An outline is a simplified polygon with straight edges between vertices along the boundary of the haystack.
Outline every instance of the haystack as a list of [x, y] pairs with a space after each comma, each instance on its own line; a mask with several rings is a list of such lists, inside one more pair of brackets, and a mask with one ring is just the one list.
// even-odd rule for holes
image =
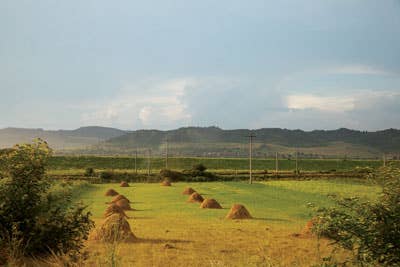
[[114, 196], [118, 195], [118, 192], [113, 189], [108, 189], [105, 194], [105, 196]]
[[226, 217], [228, 219], [251, 219], [252, 217], [248, 211], [243, 205], [239, 204], [233, 204], [233, 205]]
[[91, 239], [106, 242], [132, 242], [137, 239], [132, 232], [129, 224], [125, 217], [120, 214], [112, 214], [105, 219], [100, 227], [91, 235]]
[[199, 193], [196, 192], [192, 193], [189, 197], [188, 202], [193, 202], [193, 203], [197, 202], [201, 203], [205, 200], [204, 199]]
[[184, 195], [190, 195], [196, 192], [193, 188], [189, 187], [186, 187], [184, 191], [181, 193]]
[[126, 197], [123, 195], [118, 194], [118, 195], [113, 198], [111, 202], [111, 203], [115, 203], [120, 200], [123, 199], [127, 200], [130, 204], [130, 200]]
[[214, 199], [206, 199], [201, 203], [200, 208], [219, 209], [222, 209], [221, 205]]
[[116, 205], [123, 209], [124, 210], [133, 210], [130, 205], [128, 200], [126, 199], [122, 199], [118, 200], [116, 203], [115, 201], [115, 205]]
[[120, 187], [129, 187], [129, 184], [126, 182], [124, 181], [120, 183]]
[[104, 216], [105, 218], [110, 216], [114, 214], [119, 214], [127, 218], [129, 218], [125, 213], [123, 209], [119, 206], [113, 203], [110, 205], [109, 205], [105, 211]]
[[317, 220], [319, 219], [315, 217], [311, 219], [310, 219], [306, 224], [302, 230], [301, 233], [301, 235], [312, 235], [313, 233], [313, 228], [321, 221]]
[[165, 180], [160, 184], [163, 186], [171, 186], [171, 182], [169, 180]]

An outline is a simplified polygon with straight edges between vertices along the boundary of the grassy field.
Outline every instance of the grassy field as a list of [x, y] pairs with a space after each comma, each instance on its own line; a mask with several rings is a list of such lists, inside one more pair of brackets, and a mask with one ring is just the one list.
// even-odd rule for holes
[[[311, 210], [307, 207], [308, 203], [314, 203], [319, 206], [328, 206], [333, 204], [325, 194], [334, 193], [344, 196], [358, 196], [373, 199], [379, 191], [377, 187], [348, 180], [323, 181], [274, 181], [252, 184], [236, 182], [220, 183], [177, 183], [170, 187], [163, 187], [158, 184], [137, 183], [127, 188], [121, 188], [116, 184], [96, 184], [81, 192], [77, 198], [88, 204], [97, 225], [101, 222], [108, 198], [103, 195], [108, 188], [113, 188], [133, 201], [133, 207], [137, 210], [128, 212], [129, 222], [135, 235], [139, 238], [138, 242], [131, 244], [123, 244], [113, 247], [92, 241], [88, 241], [86, 249], [90, 254], [87, 264], [91, 266], [110, 266], [114, 253], [117, 266], [286, 266], [309, 266], [321, 262], [322, 258], [329, 255], [332, 249], [326, 240], [319, 240], [315, 237], [307, 236], [294, 237], [292, 233], [299, 233], [311, 216]], [[180, 194], [186, 186], [191, 186], [205, 197], [217, 199], [224, 209], [220, 210], [200, 209], [198, 204], [186, 203], [187, 196]], [[241, 203], [247, 207], [254, 219], [241, 221], [231, 221], [224, 218], [233, 203]], [[346, 252], [338, 251], [334, 257], [341, 258], [346, 256]]]
[[[118, 156], [112, 157], [88, 156], [55, 156], [50, 159], [49, 166], [50, 172], [57, 173], [83, 173], [86, 168], [90, 167], [99, 170], [114, 170], [135, 171], [135, 159], [132, 157], [122, 157]], [[247, 170], [249, 165], [248, 159], [242, 158], [191, 158], [169, 158], [168, 163], [168, 168], [178, 170], [191, 169], [193, 165], [200, 163], [204, 164], [207, 168], [214, 171], [231, 170], [232, 172], [236, 170]], [[302, 171], [351, 171], [358, 167], [367, 167], [376, 168], [383, 165], [381, 160], [349, 160], [327, 159], [298, 159], [298, 168]], [[253, 160], [253, 170], [275, 170], [275, 159], [263, 159], [257, 158]], [[278, 162], [280, 171], [294, 171], [296, 165], [295, 160], [281, 159]], [[150, 161], [150, 165], [152, 172], [156, 172], [165, 167], [165, 159], [153, 157]], [[148, 164], [147, 158], [138, 157], [136, 161], [136, 167], [139, 172], [147, 172]], [[399, 161], [393, 161], [394, 164], [400, 165]]]

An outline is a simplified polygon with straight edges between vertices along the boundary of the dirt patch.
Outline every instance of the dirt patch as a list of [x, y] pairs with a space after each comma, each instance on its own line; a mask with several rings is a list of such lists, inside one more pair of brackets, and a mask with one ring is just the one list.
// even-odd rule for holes
[[118, 192], [113, 189], [108, 189], [105, 194], [105, 196], [114, 196], [118, 195]]
[[124, 181], [120, 183], [120, 187], [129, 187], [129, 184], [126, 182]]
[[172, 185], [170, 181], [166, 180], [165, 180], [160, 184], [163, 186], [171, 186]]
[[129, 218], [125, 213], [123, 209], [119, 206], [113, 203], [112, 204], [108, 206], [106, 210], [105, 209], [104, 217], [106, 217], [106, 218], [114, 214], [119, 214], [127, 218]]
[[203, 199], [205, 200], [201, 203], [200, 208], [217, 209], [222, 209], [222, 206], [214, 199]]
[[205, 200], [204, 199], [199, 193], [195, 192], [191, 194], [188, 199], [188, 202], [196, 203], [197, 202], [201, 203]]
[[196, 192], [193, 188], [190, 187], [186, 187], [182, 193], [184, 195], [190, 195]]
[[252, 217], [249, 212], [243, 205], [239, 204], [233, 204], [233, 205], [230, 210], [226, 217], [228, 219], [251, 219]]
[[122, 199], [118, 200], [116, 203], [115, 201], [115, 205], [116, 205], [123, 209], [124, 210], [133, 210], [130, 205], [129, 201], [126, 199]]
[[132, 232], [129, 224], [125, 217], [120, 214], [113, 214], [106, 218], [103, 222], [100, 227], [93, 232], [90, 239], [100, 241], [113, 243], [111, 242], [133, 242], [138, 239]]

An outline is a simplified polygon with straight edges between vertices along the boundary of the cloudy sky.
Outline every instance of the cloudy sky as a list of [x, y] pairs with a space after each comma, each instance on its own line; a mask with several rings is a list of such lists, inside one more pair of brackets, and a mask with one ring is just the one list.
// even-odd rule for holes
[[40, 0], [1, 0], [0, 5], [0, 127], [30, 127], [52, 129], [71, 129], [86, 125], [97, 125], [131, 129], [151, 128], [170, 129], [185, 126], [217, 126], [228, 129], [273, 127], [310, 129], [332, 129], [343, 127], [364, 130], [400, 128], [400, 0], [321, 0], [237, 1], [233, 0], [131, 1], [70, 0], [66, 1]]

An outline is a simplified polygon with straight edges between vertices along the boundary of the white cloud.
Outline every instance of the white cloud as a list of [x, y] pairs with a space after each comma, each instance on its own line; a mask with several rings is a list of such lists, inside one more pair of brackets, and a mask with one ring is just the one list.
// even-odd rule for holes
[[177, 122], [188, 121], [191, 117], [184, 102], [181, 100], [187, 87], [194, 83], [194, 79], [184, 78], [183, 79], [163, 80], [165, 81], [149, 80], [141, 81], [123, 87], [115, 96], [110, 99], [105, 100], [87, 104], [81, 104], [81, 108], [85, 110], [81, 116], [82, 123], [86, 124], [111, 125], [130, 129], [144, 127], [153, 127], [158, 128], [167, 127]]
[[288, 95], [286, 98], [287, 108], [292, 109], [314, 109], [323, 111], [336, 112], [342, 112], [346, 111], [353, 110], [355, 106], [355, 98], [351, 96], [339, 97], [333, 97], [319, 96], [311, 94], [298, 94], [294, 95]]
[[363, 75], [389, 75], [393, 74], [393, 73], [384, 69], [381, 69], [374, 66], [358, 64], [351, 64], [349, 65], [345, 65], [337, 66], [326, 68], [326, 72], [330, 74], [344, 74]]

